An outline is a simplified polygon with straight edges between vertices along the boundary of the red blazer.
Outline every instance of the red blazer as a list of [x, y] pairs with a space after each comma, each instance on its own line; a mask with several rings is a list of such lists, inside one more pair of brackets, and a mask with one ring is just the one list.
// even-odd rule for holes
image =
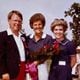
[[12, 35], [7, 35], [7, 31], [3, 31], [5, 32], [0, 32], [0, 77], [3, 75], [1, 74], [8, 73], [10, 74], [10, 78], [13, 79], [17, 77], [20, 69], [20, 58], [18, 48], [14, 39]]

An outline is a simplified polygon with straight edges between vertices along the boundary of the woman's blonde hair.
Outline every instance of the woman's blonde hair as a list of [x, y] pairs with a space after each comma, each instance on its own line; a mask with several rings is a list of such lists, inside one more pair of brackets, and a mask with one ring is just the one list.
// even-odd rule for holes
[[56, 18], [51, 24], [51, 29], [52, 33], [55, 27], [60, 25], [63, 26], [64, 33], [66, 31], [68, 27], [67, 22], [63, 19], [58, 19]]

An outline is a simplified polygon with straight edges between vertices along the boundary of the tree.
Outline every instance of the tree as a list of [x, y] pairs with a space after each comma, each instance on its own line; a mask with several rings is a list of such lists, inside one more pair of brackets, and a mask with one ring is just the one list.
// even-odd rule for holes
[[80, 45], [80, 3], [73, 3], [67, 12], [66, 10], [65, 13], [65, 17], [68, 16], [70, 16], [72, 18], [72, 22], [69, 22], [70, 26], [71, 30], [72, 28], [73, 38], [74, 43], [75, 41], [76, 46]]

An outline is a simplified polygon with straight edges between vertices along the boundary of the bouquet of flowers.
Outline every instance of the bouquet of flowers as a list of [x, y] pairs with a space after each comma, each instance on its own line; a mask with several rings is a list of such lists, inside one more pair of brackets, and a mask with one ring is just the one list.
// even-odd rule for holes
[[45, 45], [41, 48], [38, 50], [34, 52], [33, 51], [29, 51], [30, 55], [30, 58], [33, 60], [39, 60], [51, 58], [54, 54], [57, 55], [59, 54], [60, 48], [59, 44], [56, 40], [54, 43], [55, 44], [49, 45]]

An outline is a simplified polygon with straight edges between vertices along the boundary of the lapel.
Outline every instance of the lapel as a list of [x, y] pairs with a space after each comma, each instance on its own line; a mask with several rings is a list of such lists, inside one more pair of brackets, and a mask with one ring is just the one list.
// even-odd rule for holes
[[[18, 50], [18, 48], [13, 36], [14, 35], [9, 35], [8, 37], [7, 35], [7, 40], [8, 44], [14, 46], [14, 48], [16, 48]], [[18, 52], [19, 52], [20, 51], [18, 51]]]
[[[6, 42], [8, 46], [7, 46], [9, 50], [13, 52], [15, 55], [19, 57], [20, 60], [20, 57], [17, 45], [13, 36], [14, 35], [9, 35], [7, 34], [6, 38]], [[7, 33], [7, 32], [6, 31], [6, 33]], [[13, 55], [13, 54], [12, 53], [12, 55]]]

